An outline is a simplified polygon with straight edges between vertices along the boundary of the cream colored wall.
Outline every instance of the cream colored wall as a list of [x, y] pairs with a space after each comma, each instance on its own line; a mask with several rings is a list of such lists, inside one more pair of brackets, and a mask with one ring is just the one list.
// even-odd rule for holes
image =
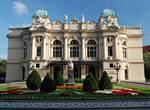
[[132, 81], [144, 82], [145, 81], [144, 72], [144, 67], [143, 63], [129, 63], [129, 80]]
[[[6, 82], [12, 82], [12, 81], [22, 81], [22, 67], [20, 63], [10, 63], [8, 62], [8, 64], [7, 64], [7, 71], [6, 71], [7, 74], [6, 74]], [[9, 60], [8, 60], [9, 61]]]
[[145, 81], [144, 70], [143, 54], [142, 45], [142, 33], [141, 29], [137, 28], [139, 29], [127, 29], [128, 35], [128, 40], [127, 44], [128, 48], [128, 54], [129, 70], [129, 80], [134, 81], [138, 81], [143, 82]]

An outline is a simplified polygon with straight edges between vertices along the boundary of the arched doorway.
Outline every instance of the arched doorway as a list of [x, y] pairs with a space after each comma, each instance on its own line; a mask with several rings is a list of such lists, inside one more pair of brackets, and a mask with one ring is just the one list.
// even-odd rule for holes
[[61, 72], [61, 67], [59, 66], [54, 66], [54, 71], [53, 69], [54, 74], [58, 74], [56, 73]]
[[75, 65], [74, 68], [74, 78], [81, 78], [81, 66], [77, 65]]
[[25, 67], [23, 65], [22, 70], [22, 80], [25, 80]]
[[91, 65], [89, 65], [88, 72], [89, 73], [91, 73], [92, 74], [95, 79], [96, 77], [96, 73], [95, 66]]

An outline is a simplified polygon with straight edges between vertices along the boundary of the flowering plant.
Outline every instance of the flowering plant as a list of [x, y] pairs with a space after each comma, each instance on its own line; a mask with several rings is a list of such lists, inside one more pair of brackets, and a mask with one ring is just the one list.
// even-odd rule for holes
[[63, 85], [61, 86], [57, 86], [58, 89], [82, 89], [82, 86], [69, 85], [67, 86]]
[[143, 95], [145, 93], [131, 89], [113, 89], [112, 92], [113, 95]]

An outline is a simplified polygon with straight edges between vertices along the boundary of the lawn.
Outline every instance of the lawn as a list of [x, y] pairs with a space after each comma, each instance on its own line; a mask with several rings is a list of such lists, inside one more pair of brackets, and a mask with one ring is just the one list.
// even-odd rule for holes
[[117, 88], [116, 89], [120, 88], [120, 89], [124, 88], [128, 88], [140, 91], [144, 92], [145, 94], [149, 94], [150, 96], [150, 87], [137, 86], [133, 86], [125, 84], [113, 84], [113, 88]]
[[[123, 84], [113, 84], [113, 88], [116, 89], [128, 88], [129, 89], [134, 89], [145, 93], [145, 95], [139, 95], [141, 96], [133, 95], [135, 96], [129, 95], [110, 95], [112, 94], [106, 95], [102, 94], [90, 93], [85, 92], [81, 89], [68, 89], [63, 88], [61, 89], [56, 89], [54, 92], [50, 93], [32, 93], [28, 94], [10, 95], [0, 95], [0, 100], [109, 100], [116, 99], [120, 100], [125, 99], [150, 99], [150, 87], [135, 86], [131, 86]], [[20, 89], [26, 89], [26, 85], [24, 83], [20, 83], [18, 84], [12, 84], [0, 85], [0, 92], [3, 91], [14, 90], [19, 88]]]

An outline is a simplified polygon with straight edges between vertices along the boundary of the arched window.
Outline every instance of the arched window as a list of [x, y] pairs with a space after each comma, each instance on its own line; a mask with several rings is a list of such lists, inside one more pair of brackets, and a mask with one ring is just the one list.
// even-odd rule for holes
[[87, 44], [87, 57], [96, 57], [96, 42], [93, 40], [89, 40]]
[[79, 44], [77, 40], [72, 40], [70, 43], [70, 57], [79, 57]]
[[62, 44], [60, 40], [55, 40], [53, 43], [53, 57], [62, 57]]

